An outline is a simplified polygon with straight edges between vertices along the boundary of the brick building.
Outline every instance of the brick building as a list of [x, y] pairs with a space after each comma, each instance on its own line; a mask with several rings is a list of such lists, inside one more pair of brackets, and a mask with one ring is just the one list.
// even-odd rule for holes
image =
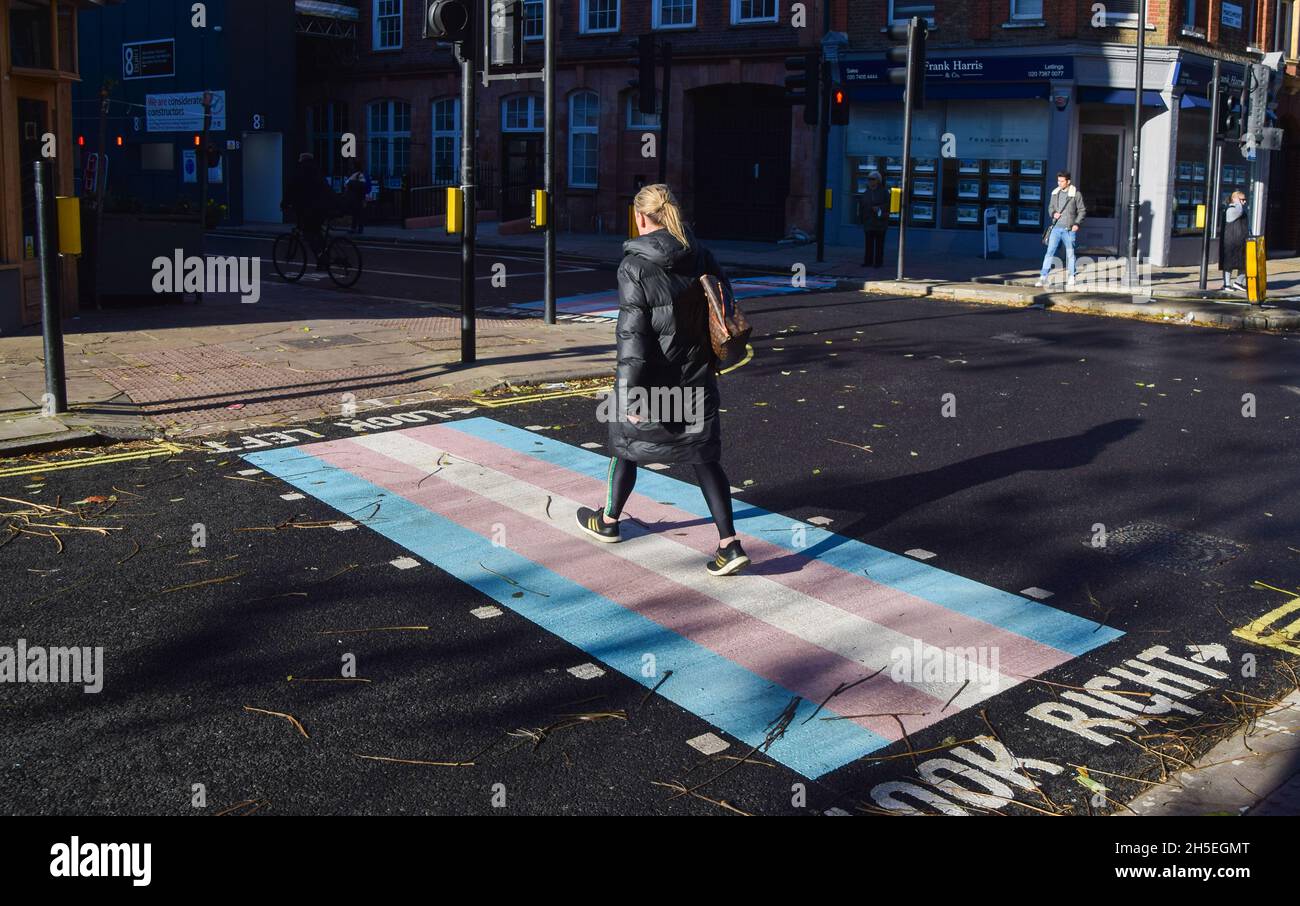
[[[819, 46], [823, 22], [819, 2], [806, 2], [807, 27], [792, 27], [789, 0], [557, 0], [557, 224], [560, 230], [621, 233], [626, 227], [626, 207], [638, 184], [658, 180], [658, 161], [642, 157], [643, 136], [652, 131], [668, 159], [667, 176], [703, 236], [776, 239], [795, 226], [811, 231], [817, 190], [816, 131], [782, 100], [786, 56]], [[460, 78], [449, 47], [421, 38], [422, 0], [357, 0], [358, 28], [350, 58], [322, 61], [300, 51], [299, 89], [306, 116], [302, 140], [339, 176], [351, 165], [336, 153], [342, 133], [357, 134], [362, 163], [390, 199], [402, 185], [413, 187], [409, 210], [380, 209], [397, 216], [441, 211], [438, 187], [457, 181]], [[528, 191], [542, 185], [543, 101], [540, 81], [495, 82], [479, 91], [478, 130], [483, 206], [505, 220], [528, 216]], [[673, 71], [668, 123], [640, 113], [629, 81], [636, 77], [634, 39], [652, 33], [673, 46]], [[543, 0], [523, 0], [528, 59], [541, 60]]]
[[[844, 27], [851, 39], [843, 61], [845, 83], [853, 103], [851, 124], [833, 135], [832, 184], [858, 191], [867, 171], [878, 167], [889, 183], [901, 176], [901, 90], [884, 79], [888, 23], [919, 15], [930, 19], [926, 109], [917, 115], [914, 133], [915, 190], [909, 208], [909, 247], [922, 252], [976, 253], [982, 246], [981, 216], [987, 208], [997, 209], [1003, 249], [1018, 255], [1038, 254], [1046, 199], [1059, 169], [1070, 169], [1088, 201], [1089, 217], [1081, 235], [1081, 247], [1114, 252], [1126, 248], [1136, 57], [1137, 0], [1107, 0], [1100, 15], [1089, 0], [860, 0], [850, 3]], [[1195, 227], [1195, 207], [1206, 202], [1213, 176], [1205, 167], [1210, 135], [1208, 92], [1213, 57], [1223, 59], [1225, 75], [1240, 86], [1242, 66], [1275, 49], [1295, 57], [1295, 2], [1276, 0], [1149, 0], [1143, 92], [1139, 248], [1157, 264], [1189, 264], [1199, 259], [1202, 232]], [[1253, 185], [1250, 164], [1234, 145], [1222, 148], [1220, 195]], [[1260, 152], [1254, 177], [1279, 186], [1283, 152]], [[844, 206], [834, 216], [832, 234], [845, 241], [856, 232], [851, 204]], [[1296, 248], [1294, 230], [1277, 227], [1273, 244]], [[944, 139], [956, 144], [951, 159], [942, 155]]]

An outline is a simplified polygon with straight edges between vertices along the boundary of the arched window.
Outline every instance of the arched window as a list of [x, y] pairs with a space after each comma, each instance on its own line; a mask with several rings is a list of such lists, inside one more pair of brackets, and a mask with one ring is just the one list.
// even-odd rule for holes
[[368, 171], [372, 177], [399, 179], [407, 174], [409, 167], [411, 105], [402, 101], [389, 100], [372, 102], [369, 106], [368, 157]]
[[598, 155], [599, 101], [596, 92], [583, 91], [571, 95], [569, 106], [569, 186], [580, 188], [596, 188], [598, 179]]
[[437, 185], [452, 185], [458, 183], [459, 165], [460, 125], [460, 102], [458, 98], [447, 98], [432, 102], [432, 184]]

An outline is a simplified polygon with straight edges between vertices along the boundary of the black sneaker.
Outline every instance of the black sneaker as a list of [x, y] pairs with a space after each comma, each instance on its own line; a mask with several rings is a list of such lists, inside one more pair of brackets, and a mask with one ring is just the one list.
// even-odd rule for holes
[[577, 523], [587, 534], [599, 541], [607, 543], [614, 543], [620, 541], [619, 522], [605, 523], [603, 509], [595, 509], [584, 507], [579, 507], [576, 513]]
[[751, 563], [750, 559], [745, 553], [739, 541], [732, 541], [726, 548], [719, 547], [715, 554], [714, 559], [706, 563], [706, 569], [712, 576], [725, 576], [737, 573]]

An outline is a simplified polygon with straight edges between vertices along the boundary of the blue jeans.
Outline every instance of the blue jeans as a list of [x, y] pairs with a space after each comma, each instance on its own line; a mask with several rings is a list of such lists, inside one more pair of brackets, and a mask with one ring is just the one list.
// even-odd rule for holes
[[1041, 277], [1045, 280], [1049, 274], [1059, 246], [1063, 243], [1065, 247], [1068, 273], [1070, 279], [1074, 279], [1076, 274], [1076, 264], [1075, 247], [1076, 235], [1074, 231], [1060, 227], [1053, 227], [1050, 231], [1047, 247], [1047, 251], [1042, 264]]

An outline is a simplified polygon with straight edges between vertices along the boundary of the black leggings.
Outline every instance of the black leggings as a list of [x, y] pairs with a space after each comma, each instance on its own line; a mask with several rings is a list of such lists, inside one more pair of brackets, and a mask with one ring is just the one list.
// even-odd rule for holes
[[[697, 479], [719, 533], [719, 539], [734, 536], [733, 513], [729, 482], [720, 464], [715, 462], [694, 465]], [[607, 480], [607, 495], [605, 511], [610, 518], [617, 519], [635, 487], [637, 470], [637, 463], [613, 457], [610, 462]]]

